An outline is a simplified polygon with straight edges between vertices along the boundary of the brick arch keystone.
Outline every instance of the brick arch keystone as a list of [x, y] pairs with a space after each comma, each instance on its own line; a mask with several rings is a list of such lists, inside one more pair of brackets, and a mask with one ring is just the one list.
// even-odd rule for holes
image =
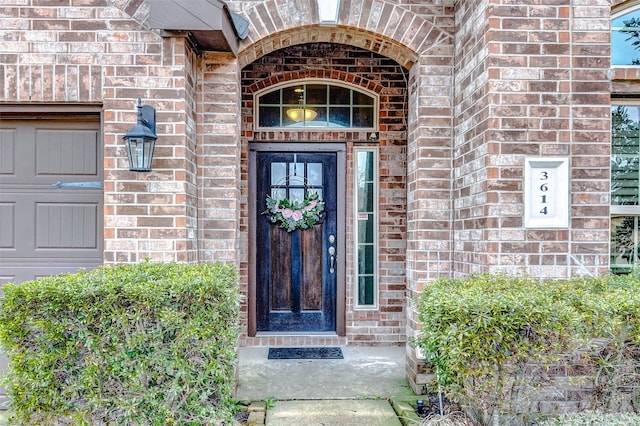
[[315, 0], [301, 0], [293, 1], [268, 0], [238, 13], [250, 22], [250, 32], [240, 46], [239, 63], [241, 68], [270, 52], [293, 45], [316, 42], [329, 42], [349, 45], [366, 49], [390, 58], [409, 69], [417, 62], [418, 58], [435, 46], [452, 43], [453, 35], [436, 26], [419, 15], [393, 1], [365, 0], [352, 4], [347, 1], [340, 2], [341, 6], [337, 25], [319, 25]]

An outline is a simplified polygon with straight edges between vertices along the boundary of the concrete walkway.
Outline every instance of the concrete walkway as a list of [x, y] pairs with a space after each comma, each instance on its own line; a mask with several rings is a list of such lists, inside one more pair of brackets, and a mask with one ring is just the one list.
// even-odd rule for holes
[[294, 425], [307, 426], [323, 426], [334, 425], [355, 426], [359, 425], [366, 426], [401, 426], [401, 423], [390, 404], [385, 400], [316, 400], [312, 401], [279, 401], [275, 403], [274, 407], [267, 411], [266, 420], [266, 426], [290, 426]]
[[236, 396], [240, 401], [271, 401], [266, 416], [266, 426], [313, 425], [355, 426], [364, 425], [396, 426], [401, 425], [387, 398], [414, 395], [405, 380], [405, 347], [352, 347], [342, 347], [344, 360], [268, 360], [268, 347], [242, 347], [239, 352], [239, 383]]

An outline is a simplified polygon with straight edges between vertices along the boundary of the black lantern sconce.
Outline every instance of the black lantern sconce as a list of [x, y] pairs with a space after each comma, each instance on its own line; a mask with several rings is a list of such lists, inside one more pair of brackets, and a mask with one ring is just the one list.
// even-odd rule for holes
[[151, 171], [151, 165], [157, 136], [155, 131], [156, 119], [156, 112], [154, 108], [147, 105], [143, 106], [139, 97], [137, 107], [138, 108], [137, 119], [137, 124], [130, 129], [123, 138], [126, 143], [129, 161], [129, 170], [145, 172]]

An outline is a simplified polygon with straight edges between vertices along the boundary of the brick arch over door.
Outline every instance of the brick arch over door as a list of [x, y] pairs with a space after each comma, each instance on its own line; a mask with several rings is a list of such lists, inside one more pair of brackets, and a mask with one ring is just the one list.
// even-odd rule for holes
[[392, 59], [409, 69], [417, 62], [420, 56], [441, 45], [451, 45], [453, 36], [450, 31], [429, 20], [411, 11], [408, 5], [401, 5], [388, 1], [384, 2], [369, 0], [355, 2], [347, 1], [340, 2], [339, 22], [335, 26], [319, 25], [316, 9], [316, 0], [304, 0], [286, 3], [285, 7], [275, 0], [269, 0], [239, 12], [250, 22], [250, 30], [247, 38], [243, 41], [238, 59], [241, 69], [258, 58], [276, 50], [294, 45], [315, 42], [327, 42], [345, 44], [366, 49]]
[[246, 88], [248, 93], [254, 93], [258, 91], [274, 85], [291, 81], [298, 81], [306, 79], [331, 80], [343, 82], [355, 85], [372, 92], [379, 94], [383, 92], [384, 86], [377, 82], [368, 79], [356, 74], [333, 70], [319, 69], [313, 70], [308, 70], [294, 71], [270, 76], [260, 81], [255, 82]]

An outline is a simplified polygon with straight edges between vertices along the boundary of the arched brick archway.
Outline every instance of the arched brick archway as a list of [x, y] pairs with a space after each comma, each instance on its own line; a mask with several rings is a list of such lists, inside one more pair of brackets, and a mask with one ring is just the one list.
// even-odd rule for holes
[[[335, 43], [357, 47], [391, 58], [410, 72], [407, 79], [406, 158], [407, 205], [404, 212], [406, 221], [406, 296], [404, 302], [406, 325], [403, 339], [411, 339], [417, 326], [414, 312], [411, 306], [411, 298], [419, 294], [425, 281], [450, 274], [452, 269], [452, 207], [453, 162], [452, 158], [453, 134], [454, 7], [450, 5], [419, 7], [387, 1], [342, 1], [337, 26], [319, 26], [315, 0], [282, 3], [274, 0], [268, 0], [240, 12], [251, 24], [249, 35], [241, 44], [238, 59], [239, 70], [275, 51], [309, 43]], [[418, 370], [414, 352], [409, 351], [407, 369], [412, 378]]]
[[418, 61], [420, 56], [441, 45], [451, 45], [453, 36], [448, 28], [441, 27], [436, 18], [432, 16], [431, 20], [410, 10], [406, 5], [400, 5], [388, 1], [384, 2], [368, 0], [358, 2], [342, 1], [337, 25], [319, 25], [316, 9], [316, 0], [305, 0], [287, 3], [285, 8], [274, 0], [268, 0], [253, 7], [239, 12], [250, 24], [250, 32], [241, 45], [238, 61], [241, 68], [252, 62], [257, 58], [284, 47], [311, 42], [330, 42], [350, 45], [363, 48], [390, 58], [409, 69]]

